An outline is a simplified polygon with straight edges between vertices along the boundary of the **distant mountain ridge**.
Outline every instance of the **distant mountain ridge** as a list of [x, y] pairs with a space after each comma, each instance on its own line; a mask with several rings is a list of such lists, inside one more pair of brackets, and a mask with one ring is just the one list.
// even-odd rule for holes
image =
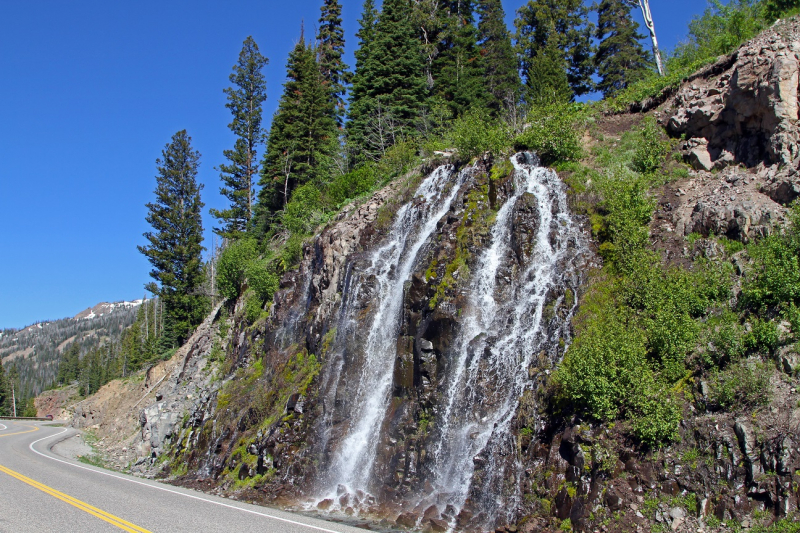
[[92, 319], [110, 314], [119, 309], [128, 309], [137, 307], [142, 304], [144, 300], [138, 299], [139, 300], [112, 302], [113, 303], [103, 302], [98, 304], [76, 314], [72, 319]]
[[123, 331], [135, 321], [138, 308], [144, 300], [131, 301], [101, 302], [78, 313], [74, 316], [50, 321], [41, 321], [19, 329], [6, 328], [0, 331], [0, 358], [8, 373], [15, 365], [20, 379], [21, 396], [27, 397], [38, 394], [52, 384], [56, 376], [60, 355], [66, 347], [76, 342], [80, 343], [80, 355], [110, 342], [117, 343]]

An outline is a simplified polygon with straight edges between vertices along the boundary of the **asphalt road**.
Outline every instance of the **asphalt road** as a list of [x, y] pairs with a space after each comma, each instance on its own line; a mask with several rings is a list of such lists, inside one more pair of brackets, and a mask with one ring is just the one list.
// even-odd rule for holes
[[69, 460], [55, 454], [49, 450], [57, 442], [74, 434], [76, 430], [59, 427], [49, 427], [47, 423], [7, 421], [0, 422], [0, 533], [97, 532], [224, 532], [228, 533], [265, 532], [298, 533], [363, 533], [364, 530], [264, 507], [251, 505], [109, 471]]

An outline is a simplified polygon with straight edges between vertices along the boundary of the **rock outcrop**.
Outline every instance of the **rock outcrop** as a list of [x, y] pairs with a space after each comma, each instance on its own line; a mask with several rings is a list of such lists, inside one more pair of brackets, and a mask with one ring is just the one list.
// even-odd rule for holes
[[91, 429], [99, 439], [98, 446], [105, 454], [111, 465], [136, 473], [154, 475], [147, 471], [155, 461], [176, 439], [175, 429], [187, 413], [206, 413], [209, 402], [214, 396], [219, 385], [207, 368], [207, 361], [218, 326], [214, 323], [219, 311], [219, 305], [197, 329], [190, 339], [169, 360], [160, 362], [145, 370], [142, 381], [135, 375], [123, 380], [115, 380], [104, 386], [94, 395], [72, 407], [71, 425], [77, 429]]
[[681, 239], [691, 234], [707, 237], [713, 235], [746, 242], [771, 234], [786, 221], [786, 209], [762, 191], [769, 183], [771, 167], [762, 167], [758, 173], [735, 167], [730, 167], [717, 174], [701, 171], [692, 174], [691, 179], [670, 185], [659, 207], [654, 224], [659, 231], [672, 233]]
[[792, 19], [776, 23], [772, 28], [745, 44], [733, 54], [722, 59], [707, 71], [713, 75], [694, 78], [692, 82], [680, 89], [673, 102], [677, 110], [667, 121], [668, 132], [676, 136], [685, 135], [684, 152], [688, 160], [698, 169], [709, 170], [737, 163], [754, 166], [762, 162], [769, 164], [793, 164], [800, 155], [800, 130], [798, 126], [798, 84], [800, 76], [800, 21]]

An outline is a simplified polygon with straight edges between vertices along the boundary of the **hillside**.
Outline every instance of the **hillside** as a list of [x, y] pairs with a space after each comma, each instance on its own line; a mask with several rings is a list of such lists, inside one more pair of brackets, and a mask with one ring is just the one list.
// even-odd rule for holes
[[800, 354], [800, 208], [795, 201], [800, 194], [800, 20], [782, 20], [727, 55], [630, 105], [555, 103], [532, 109], [518, 132], [504, 135], [497, 123], [466, 115], [452, 127], [453, 150], [400, 147], [370, 168], [374, 184], [338, 203], [309, 186], [282, 208], [282, 224], [261, 243], [247, 237], [232, 240], [220, 257], [217, 281], [224, 299], [172, 357], [101, 388], [95, 395], [67, 408], [73, 426], [94, 430], [111, 466], [235, 498], [291, 508], [387, 530], [498, 532], [612, 531], [796, 532], [800, 519]]
[[19, 330], [4, 329], [0, 337], [0, 358], [8, 370], [15, 364], [22, 390], [17, 392], [23, 398], [28, 398], [39, 394], [55, 381], [58, 369], [58, 362], [63, 352], [70, 345], [76, 343], [80, 346], [80, 353], [84, 354], [108, 343], [118, 343], [122, 332], [134, 322], [141, 300], [129, 302], [100, 303], [77, 314], [73, 317], [36, 323]]

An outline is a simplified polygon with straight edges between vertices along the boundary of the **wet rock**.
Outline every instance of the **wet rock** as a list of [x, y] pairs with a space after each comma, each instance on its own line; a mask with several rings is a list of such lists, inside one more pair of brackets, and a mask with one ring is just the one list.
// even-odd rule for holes
[[473, 518], [473, 513], [466, 509], [462, 509], [456, 518], [456, 523], [457, 527], [462, 529], [466, 527]]
[[431, 530], [438, 533], [448, 531], [449, 525], [447, 521], [439, 519], [431, 518], [428, 521]]
[[415, 527], [418, 520], [418, 516], [412, 512], [404, 512], [399, 515], [395, 521], [395, 524], [399, 527], [407, 528], [410, 529]]
[[325, 511], [329, 510], [333, 504], [333, 499], [325, 499], [323, 500], [317, 504], [317, 508], [320, 510]]

